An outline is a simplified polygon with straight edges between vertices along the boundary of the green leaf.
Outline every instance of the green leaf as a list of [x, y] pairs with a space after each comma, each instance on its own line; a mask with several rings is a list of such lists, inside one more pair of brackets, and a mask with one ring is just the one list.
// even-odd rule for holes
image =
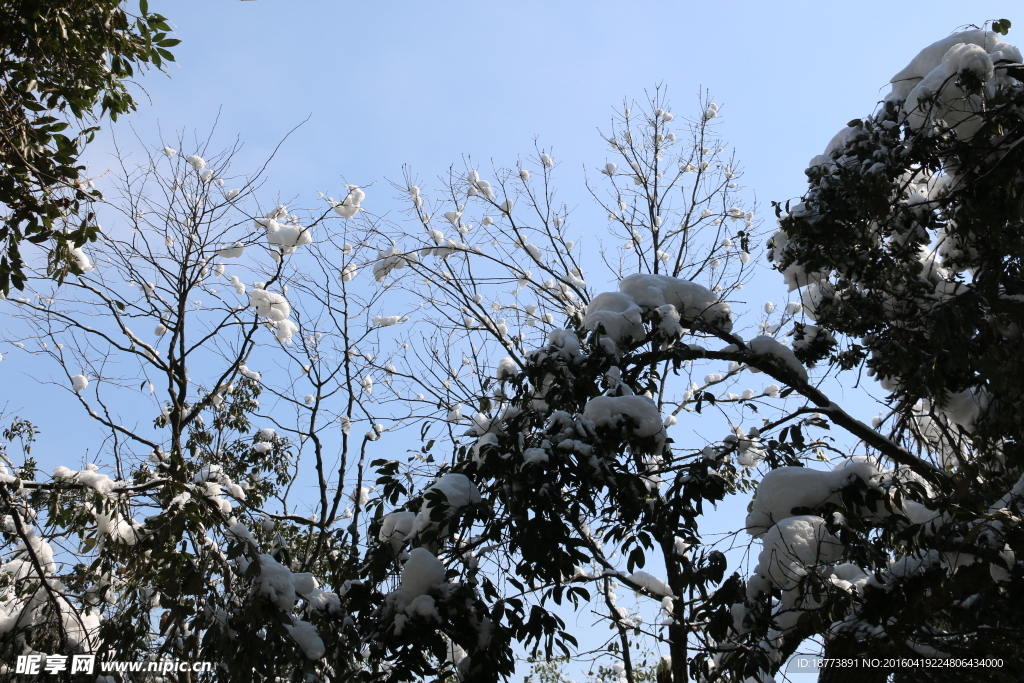
[[627, 570], [632, 573], [635, 567], [643, 568], [645, 564], [645, 555], [641, 547], [635, 547], [630, 553], [627, 559]]

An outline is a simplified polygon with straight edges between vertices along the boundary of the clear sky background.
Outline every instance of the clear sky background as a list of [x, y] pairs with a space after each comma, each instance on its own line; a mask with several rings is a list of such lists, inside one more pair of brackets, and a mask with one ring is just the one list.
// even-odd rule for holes
[[[566, 201], [579, 190], [581, 165], [602, 166], [606, 152], [596, 130], [607, 130], [612, 110], [626, 98], [641, 100], [656, 83], [666, 84], [676, 115], [695, 113], [702, 86], [722, 107], [722, 135], [735, 145], [750, 187], [763, 205], [801, 194], [806, 164], [849, 119], [868, 114], [888, 90], [887, 81], [923, 47], [964, 25], [1005, 16], [1007, 3], [984, 2], [860, 3], [807, 2], [559, 1], [318, 2], [295, 0], [151, 1], [151, 7], [169, 17], [181, 42], [168, 78], [153, 72], [139, 80], [152, 101], [116, 127], [123, 142], [130, 124], [155, 148], [157, 124], [169, 141], [177, 130], [195, 130], [204, 136], [220, 111], [219, 136], [226, 143], [238, 135], [254, 161], [261, 160], [292, 127], [310, 118], [287, 142], [270, 171], [270, 184], [286, 197], [338, 189], [343, 179], [357, 184], [399, 178], [402, 163], [431, 179], [464, 156], [510, 164], [532, 151], [533, 137], [554, 148]], [[103, 148], [94, 147], [94, 167], [103, 167]]]
[[[428, 182], [469, 155], [481, 166], [510, 165], [533, 152], [534, 137], [556, 157], [560, 199], [577, 210], [573, 231], [599, 237], [606, 226], [583, 187], [583, 166], [592, 177], [609, 158], [597, 131], [608, 131], [613, 108], [621, 109], [623, 100], [645, 100], [645, 91], [664, 83], [676, 117], [696, 115], [702, 87], [722, 107], [719, 133], [735, 147], [749, 192], [757, 198], [763, 219], [771, 216], [769, 202], [798, 197], [805, 186], [804, 167], [848, 120], [869, 114], [888, 90], [887, 81], [922, 48], [967, 24], [1013, 16], [1005, 2], [725, 2], [561, 0], [390, 2], [271, 0], [150, 0], [151, 8], [167, 16], [181, 42], [166, 76], [152, 72], [139, 79], [140, 110], [102, 133], [88, 154], [92, 174], [113, 166], [111, 132], [126, 149], [137, 147], [136, 134], [152, 150], [176, 141], [180, 131], [205, 137], [219, 116], [213, 150], [239, 139], [246, 145], [234, 168], [245, 171], [260, 164], [291, 129], [309, 118], [285, 143], [268, 171], [263, 203], [296, 199], [299, 205], [314, 206], [318, 190], [338, 196], [343, 183], [370, 184], [364, 206], [376, 214], [398, 206], [385, 179], [399, 180], [405, 163]], [[30, 420], [52, 403], [52, 393], [6, 397], [9, 407], [24, 407]], [[15, 363], [0, 363], [0, 406], [4, 386], [13, 387]], [[783, 287], [763, 278], [766, 290], [751, 299], [783, 299]], [[1017, 44], [1017, 29], [1007, 39]]]

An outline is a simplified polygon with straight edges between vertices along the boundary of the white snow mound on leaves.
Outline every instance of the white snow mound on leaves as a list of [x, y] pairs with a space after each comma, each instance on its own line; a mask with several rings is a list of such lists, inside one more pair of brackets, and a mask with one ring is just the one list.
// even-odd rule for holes
[[654, 436], [663, 430], [663, 421], [658, 408], [654, 401], [646, 396], [631, 395], [629, 396], [601, 396], [590, 399], [584, 408], [584, 418], [593, 422], [596, 427], [614, 427], [626, 421], [634, 426], [634, 435], [638, 437]]
[[[432, 491], [440, 491], [444, 493], [449, 507], [448, 514], [452, 515], [459, 509], [480, 501], [481, 497], [478, 489], [465, 475], [456, 473], [446, 473], [437, 482], [424, 491], [425, 496]], [[412, 531], [417, 532], [427, 529], [435, 523], [430, 518], [433, 506], [430, 501], [426, 501], [415, 519]]]
[[425, 548], [416, 548], [409, 552], [409, 557], [404, 564], [401, 576], [401, 590], [409, 600], [413, 600], [424, 595], [433, 587], [445, 582], [445, 568], [442, 562]]
[[619, 288], [621, 292], [630, 296], [641, 307], [653, 310], [665, 305], [671, 305], [677, 310], [681, 318], [688, 320], [703, 319], [728, 332], [732, 330], [732, 318], [729, 303], [719, 301], [718, 296], [705, 287], [691, 281], [659, 274], [636, 273], [628, 276], [619, 282]]
[[642, 322], [642, 310], [630, 295], [619, 292], [605, 292], [598, 295], [588, 304], [583, 322], [586, 329], [593, 331], [602, 325], [606, 334], [617, 344], [634, 340], [642, 340], [646, 335]]
[[805, 467], [780, 467], [766, 474], [758, 486], [745, 524], [747, 532], [756, 538], [765, 534], [773, 525], [793, 516], [792, 509], [802, 507], [815, 508], [827, 502], [840, 502], [837, 493], [854, 475], [869, 484], [875, 483], [883, 473], [872, 459], [861, 457], [847, 459], [831, 471], [817, 470]]

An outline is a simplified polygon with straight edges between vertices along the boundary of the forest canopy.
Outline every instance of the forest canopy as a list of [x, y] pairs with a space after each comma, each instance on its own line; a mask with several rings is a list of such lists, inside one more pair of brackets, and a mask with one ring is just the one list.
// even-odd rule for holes
[[[39, 467], [31, 416], [9, 416], [0, 456], [3, 535], [0, 593], [0, 667], [79, 655], [105, 661], [175, 660], [213, 663], [190, 680], [388, 681], [429, 680], [498, 681], [522, 671], [524, 648], [551, 678], [557, 657], [587, 658], [604, 680], [765, 682], [780, 679], [800, 644], [812, 638], [832, 657], [981, 659], [1002, 664], [972, 669], [967, 680], [1011, 680], [1019, 667], [1022, 474], [1018, 376], [1021, 356], [1024, 63], [1000, 23], [957, 33], [926, 48], [892, 80], [892, 90], [871, 114], [853, 120], [809, 163], [802, 200], [776, 206], [770, 231], [743, 185], [740, 162], [719, 136], [720, 107], [706, 96], [691, 117], [675, 111], [659, 87], [646, 102], [624, 106], [600, 141], [609, 156], [586, 185], [607, 219], [601, 243], [588, 241], [554, 191], [563, 168], [544, 146], [509, 168], [456, 167], [434, 188], [408, 172], [389, 187], [345, 184], [301, 210], [268, 199], [259, 174], [230, 170], [237, 147], [222, 151], [184, 139], [162, 140], [144, 164], [125, 165], [103, 207], [118, 217], [90, 243], [68, 242], [68, 277], [54, 281], [51, 266], [25, 264], [25, 296], [2, 301], [8, 358], [60, 378], [43, 389], [71, 397], [105, 436], [89, 462]], [[752, 494], [748, 515], [732, 536], [750, 544], [751, 568], [707, 532], [709, 511], [728, 498]], [[884, 388], [884, 412], [865, 423], [831, 391], [862, 372]], [[749, 307], [740, 294], [765, 256], [794, 296], [786, 305]], [[865, 680], [960, 680], [962, 670], [882, 667], [854, 673]], [[566, 617], [585, 610], [598, 616], [604, 641], [586, 646]], [[821, 680], [843, 680], [850, 672], [825, 671]]]

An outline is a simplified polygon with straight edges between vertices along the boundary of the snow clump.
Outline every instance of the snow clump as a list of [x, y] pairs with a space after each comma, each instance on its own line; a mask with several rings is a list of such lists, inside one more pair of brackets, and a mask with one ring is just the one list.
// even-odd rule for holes
[[774, 524], [793, 516], [793, 508], [815, 508], [829, 502], [841, 503], [837, 492], [855, 476], [869, 485], [877, 486], [884, 474], [873, 459], [862, 457], [854, 457], [842, 462], [830, 471], [817, 470], [806, 467], [780, 467], [767, 473], [758, 486], [745, 523], [747, 532], [756, 538], [763, 536]]
[[515, 377], [520, 373], [517, 365], [513, 358], [509, 357], [504, 357], [499, 362], [495, 373], [496, 379], [501, 380]]
[[225, 258], [240, 258], [244, 252], [245, 246], [240, 242], [235, 242], [233, 245], [222, 247], [216, 250], [215, 253], [218, 257]]
[[413, 600], [426, 594], [432, 588], [445, 582], [446, 572], [443, 563], [425, 548], [416, 548], [411, 551], [404, 565], [401, 576], [401, 590], [409, 600]]
[[424, 503], [413, 524], [412, 530], [415, 534], [438, 524], [431, 519], [433, 504], [428, 498], [432, 492], [437, 491], [443, 493], [448, 506], [446, 516], [450, 517], [455, 515], [458, 510], [471, 504], [480, 502], [481, 496], [478, 489], [468, 477], [462, 474], [454, 473], [446, 473], [438, 481], [424, 491]]
[[365, 198], [365, 193], [360, 187], [353, 185], [346, 185], [348, 193], [344, 200], [339, 203], [329, 198], [328, 201], [339, 216], [348, 219], [354, 218], [357, 213], [362, 210], [361, 203]]
[[720, 301], [717, 295], [701, 285], [690, 281], [665, 275], [637, 273], [628, 276], [619, 282], [619, 288], [621, 292], [633, 298], [637, 305], [648, 310], [654, 310], [666, 305], [674, 307], [682, 320], [691, 321], [701, 319], [727, 332], [732, 330], [732, 317], [730, 308], [728, 303]]
[[641, 341], [647, 336], [642, 321], [642, 311], [633, 297], [620, 292], [604, 292], [595, 297], [587, 306], [583, 322], [585, 328], [594, 332], [600, 326], [608, 337], [618, 345], [632, 341]]
[[290, 306], [284, 296], [280, 294], [267, 291], [263, 289], [254, 289], [249, 293], [250, 305], [256, 308], [258, 315], [265, 317], [272, 321], [279, 321], [289, 317], [291, 310]]
[[81, 247], [73, 247], [69, 241], [70, 254], [75, 263], [83, 273], [93, 271], [94, 267], [87, 255], [84, 252]]
[[763, 545], [754, 574], [748, 583], [748, 593], [766, 589], [768, 585], [787, 590], [795, 588], [811, 567], [837, 561], [842, 555], [842, 546], [838, 539], [825, 528], [825, 521], [819, 516], [803, 515], [785, 519], [770, 529], [762, 539]]
[[263, 218], [256, 218], [255, 223], [266, 230], [268, 243], [273, 246], [279, 247], [282, 255], [294, 253], [297, 247], [312, 243], [312, 235], [309, 229], [298, 224], [297, 219], [293, 216], [286, 222], [279, 222], [287, 218], [287, 207], [280, 205], [270, 212]]
[[653, 400], [645, 396], [630, 395], [628, 396], [601, 396], [590, 399], [584, 409], [584, 418], [590, 421], [597, 427], [607, 427], [616, 428], [627, 422], [633, 426], [633, 434], [638, 437], [651, 437], [663, 432], [663, 421], [657, 406]]
[[674, 597], [671, 589], [665, 581], [646, 572], [642, 571], [636, 571], [628, 577], [628, 580], [639, 585], [654, 595], [661, 597]]
[[783, 345], [771, 336], [762, 335], [750, 340], [749, 345], [751, 352], [759, 356], [769, 356], [778, 361], [805, 382], [809, 379], [806, 368], [797, 358], [792, 349]]
[[298, 331], [298, 327], [289, 318], [291, 311], [291, 307], [283, 295], [259, 288], [255, 288], [249, 293], [250, 305], [256, 309], [258, 315], [267, 318], [268, 325], [273, 329], [276, 339], [283, 344], [292, 344], [292, 338]]
[[892, 90], [886, 99], [890, 101], [902, 101], [907, 122], [917, 131], [930, 121], [941, 119], [954, 128], [962, 139], [969, 139], [981, 125], [982, 100], [979, 96], [966, 92], [957, 81], [964, 80], [985, 86], [992, 92], [993, 80], [1003, 80], [1010, 77], [1004, 74], [996, 75], [995, 63], [1006, 62], [1018, 64], [1023, 60], [1017, 47], [1002, 42], [998, 35], [991, 31], [977, 29], [953, 34], [924, 49], [902, 70], [891, 79]]
[[285, 627], [289, 634], [298, 645], [308, 659], [313, 660], [320, 660], [327, 650], [323, 641], [320, 637], [314, 625], [308, 622], [295, 619], [292, 625], [286, 625]]
[[388, 543], [397, 551], [402, 545], [405, 539], [412, 531], [414, 522], [416, 518], [416, 513], [405, 511], [398, 511], [387, 514], [382, 520], [381, 527], [378, 538], [381, 542]]

